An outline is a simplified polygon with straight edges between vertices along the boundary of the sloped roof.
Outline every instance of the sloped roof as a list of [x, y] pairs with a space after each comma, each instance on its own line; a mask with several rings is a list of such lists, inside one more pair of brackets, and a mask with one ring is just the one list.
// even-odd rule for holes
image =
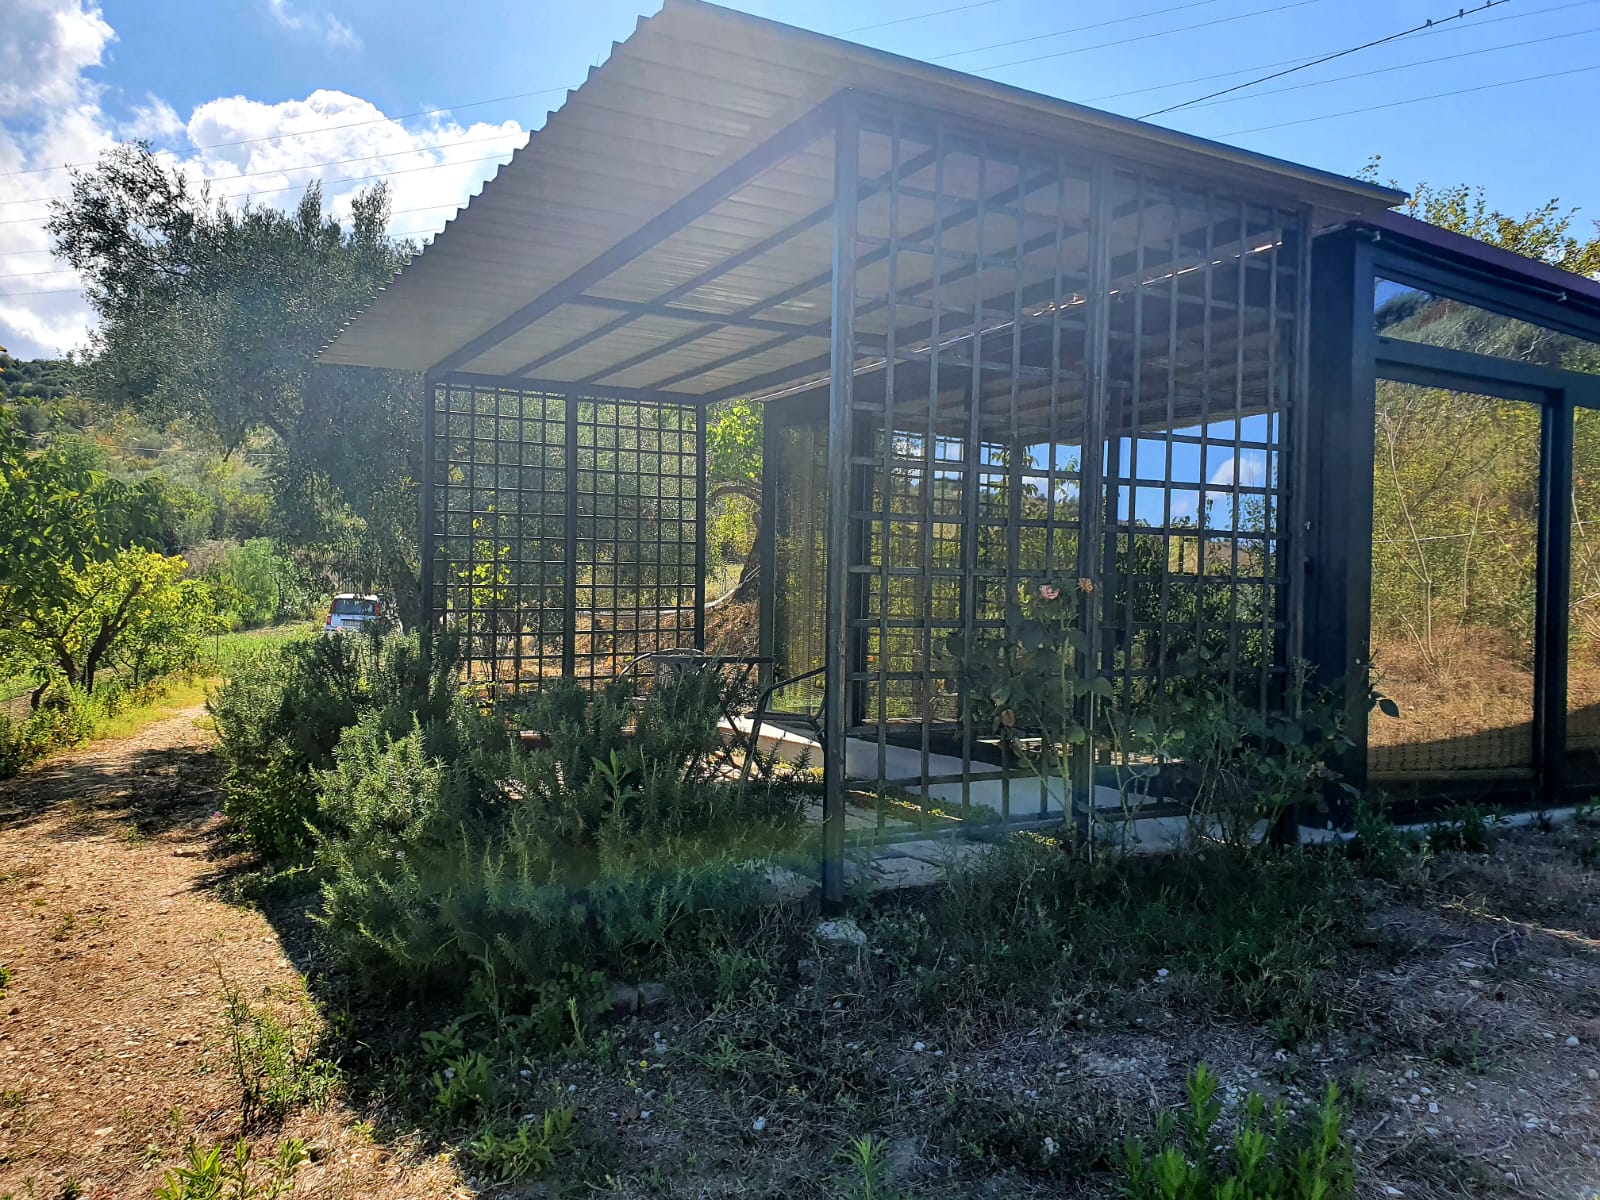
[[[322, 351], [320, 362], [422, 371], [443, 370], [653, 389], [699, 398], [736, 393], [744, 380], [770, 379], [826, 350], [833, 157], [831, 132], [818, 108], [848, 90], [915, 104], [1012, 132], [1212, 180], [1264, 201], [1311, 206], [1318, 227], [1381, 211], [1403, 198], [1397, 192], [693, 0], [668, 0], [587, 79], [427, 247]], [[775, 346], [773, 332], [796, 330]]]

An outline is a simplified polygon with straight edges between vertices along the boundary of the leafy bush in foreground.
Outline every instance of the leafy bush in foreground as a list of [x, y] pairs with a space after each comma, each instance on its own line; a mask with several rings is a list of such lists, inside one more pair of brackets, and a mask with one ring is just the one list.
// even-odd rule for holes
[[441, 664], [429, 675], [416, 636], [376, 635], [308, 636], [242, 658], [207, 705], [218, 731], [218, 752], [226, 766], [224, 811], [236, 824], [249, 846], [268, 859], [295, 859], [310, 851], [317, 812], [318, 773], [332, 766], [334, 751], [344, 731], [370, 712], [378, 715], [384, 730], [405, 731], [415, 719], [433, 720], [450, 708], [448, 646], [439, 647]]
[[763, 880], [752, 862], [795, 843], [802, 830], [802, 799], [779, 781], [741, 788], [719, 776], [713, 756], [718, 695], [711, 677], [689, 674], [659, 685], [637, 709], [617, 686], [590, 695], [573, 685], [551, 687], [522, 719], [545, 733], [549, 746], [529, 752], [512, 742], [502, 722], [459, 706], [446, 720], [420, 721], [398, 734], [375, 712], [345, 732], [324, 782], [315, 865], [323, 881], [322, 934], [332, 953], [375, 984], [460, 988], [475, 977], [524, 996], [569, 963], [629, 974], [754, 914]]

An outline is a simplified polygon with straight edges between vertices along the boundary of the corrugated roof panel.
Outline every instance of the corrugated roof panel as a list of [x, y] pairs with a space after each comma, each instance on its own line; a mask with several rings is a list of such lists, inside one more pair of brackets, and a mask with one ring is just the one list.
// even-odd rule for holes
[[[690, 0], [667, 0], [566, 101], [414, 261], [324, 351], [321, 362], [420, 370], [479, 351], [458, 368], [492, 375], [511, 372], [561, 351], [534, 373], [563, 380], [622, 366], [606, 379], [653, 383], [705, 366], [682, 390], [711, 391], [816, 357], [816, 338], [778, 346], [772, 332], [729, 325], [693, 338], [694, 326], [662, 316], [634, 318], [592, 307], [542, 304], [528, 328], [512, 329], [508, 319], [614, 248], [822, 102], [848, 88], [925, 102], [1022, 134], [1190, 169], [1223, 165], [1243, 186], [1321, 206], [1342, 218], [1392, 204], [1394, 193]], [[832, 154], [829, 138], [818, 137], [610, 273], [586, 279], [593, 295], [653, 303], [827, 207], [831, 196]], [[826, 319], [832, 224], [820, 219], [801, 234], [677, 298], [680, 304], [737, 313], [811, 282], [816, 284], [760, 316], [808, 324]], [[1015, 244], [1017, 218], [998, 214], [944, 235], [947, 250]], [[947, 196], [976, 190], [976, 160], [948, 157], [940, 181]], [[889, 137], [864, 136], [861, 162], [867, 179], [888, 169]], [[864, 236], [884, 225], [885, 197], [868, 195], [861, 210]], [[931, 268], [903, 255], [899, 286], [913, 286]], [[902, 228], [913, 228], [918, 204], [932, 221], [931, 204], [903, 195]], [[946, 306], [977, 299], [974, 287], [945, 286]], [[1054, 211], [1054, 180], [1039, 194], [1037, 220]], [[772, 346], [734, 367], [721, 361], [745, 348]], [[934, 183], [930, 167], [905, 181], [910, 192]], [[991, 184], [1018, 166], [991, 162], [984, 169]], [[512, 332], [496, 346], [487, 335], [503, 324]], [[660, 363], [630, 362], [663, 347]]]

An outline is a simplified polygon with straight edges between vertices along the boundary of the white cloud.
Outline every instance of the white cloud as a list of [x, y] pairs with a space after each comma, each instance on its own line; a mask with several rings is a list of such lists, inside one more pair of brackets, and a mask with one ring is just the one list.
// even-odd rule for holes
[[113, 35], [96, 2], [80, 0], [9, 0], [0, 40], [0, 119], [31, 111], [43, 112], [75, 102], [83, 87], [81, 71], [100, 62], [103, 50]]
[[[329, 211], [346, 219], [355, 195], [375, 182], [372, 176], [389, 176], [395, 235], [421, 237], [437, 230], [527, 136], [515, 122], [462, 124], [443, 114], [402, 127], [365, 99], [334, 90], [315, 90], [308, 97], [269, 104], [239, 96], [218, 98], [195, 107], [186, 120], [156, 95], [132, 104], [120, 119], [109, 114], [101, 101], [117, 99], [84, 75], [113, 36], [92, 0], [20, 0], [33, 13], [22, 25], [0, 22], [0, 65], [33, 56], [56, 61], [53, 73], [35, 72], [34, 85], [51, 103], [12, 100], [10, 111], [0, 107], [0, 344], [21, 357], [61, 354], [84, 343], [93, 317], [77, 291], [78, 278], [49, 255], [47, 200], [68, 190], [66, 171], [37, 169], [90, 161], [118, 139], [151, 139], [166, 162], [211, 185], [214, 196], [236, 202], [292, 209], [312, 180], [321, 179]], [[49, 35], [44, 51], [27, 41]]]
[[267, 0], [268, 10], [276, 22], [284, 28], [293, 32], [307, 34], [317, 38], [332, 48], [358, 50], [361, 46], [360, 40], [349, 25], [330, 13], [306, 11], [290, 4], [288, 0]]

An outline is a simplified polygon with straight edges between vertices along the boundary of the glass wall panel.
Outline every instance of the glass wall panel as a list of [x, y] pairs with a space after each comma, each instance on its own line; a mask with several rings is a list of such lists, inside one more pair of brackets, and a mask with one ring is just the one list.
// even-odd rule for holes
[[1375, 281], [1374, 329], [1381, 336], [1544, 366], [1600, 374], [1600, 344], [1565, 335], [1456, 300], [1381, 278]]
[[1600, 788], [1600, 410], [1577, 409], [1573, 419], [1573, 474], [1570, 543], [1567, 758], [1567, 781], [1570, 786]]
[[1369, 727], [1369, 772], [1374, 783], [1524, 775], [1532, 765], [1540, 410], [1534, 405], [1444, 389], [1381, 381], [1377, 388], [1372, 556], [1372, 684], [1399, 707], [1398, 719], [1374, 713]]

